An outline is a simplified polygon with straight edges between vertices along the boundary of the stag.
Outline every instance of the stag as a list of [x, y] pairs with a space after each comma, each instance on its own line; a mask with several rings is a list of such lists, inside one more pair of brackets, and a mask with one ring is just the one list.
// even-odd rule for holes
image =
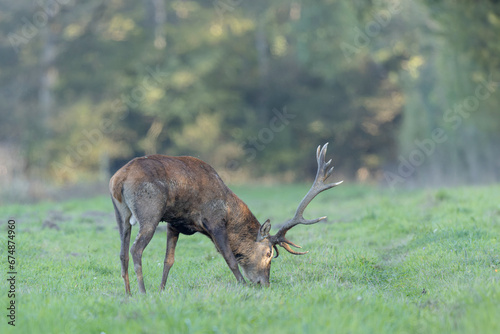
[[206, 163], [196, 158], [187, 156], [175, 157], [160, 155], [152, 155], [133, 159], [114, 174], [110, 181], [109, 186], [121, 240], [120, 258], [121, 262], [121, 273], [124, 280], [126, 293], [131, 295], [128, 271], [130, 238], [132, 226], [139, 223], [139, 230], [134, 242], [130, 249], [140, 292], [146, 293], [142, 270], [142, 253], [152, 238], [160, 221], [167, 223], [167, 244], [160, 290], [164, 290], [169, 272], [174, 262], [175, 248], [180, 234], [191, 235], [198, 232], [208, 236], [224, 259], [239, 283], [245, 283], [244, 276], [253, 283], [269, 286], [271, 259], [279, 256], [278, 245], [294, 255], [302, 255], [308, 252], [299, 252], [289, 247], [302, 248], [286, 238], [286, 233], [298, 224], [311, 225], [327, 218], [325, 217], [308, 220], [303, 217], [304, 211], [309, 203], [320, 193], [343, 182], [325, 183], [333, 171], [333, 167], [329, 168], [331, 161], [324, 162], [328, 143], [322, 147], [318, 146], [316, 157], [318, 166], [316, 177], [312, 186], [300, 203], [293, 218], [284, 223], [275, 235], [270, 235], [271, 225], [269, 219], [261, 225], [244, 202], [227, 187], [214, 169]]

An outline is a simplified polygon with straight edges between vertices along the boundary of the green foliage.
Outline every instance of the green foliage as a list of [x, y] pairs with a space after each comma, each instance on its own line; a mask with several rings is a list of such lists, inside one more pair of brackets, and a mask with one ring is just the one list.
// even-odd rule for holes
[[[499, 140], [496, 87], [456, 129], [448, 111], [475, 94], [476, 86], [485, 80], [497, 81], [500, 19], [500, 7], [493, 1], [468, 2], [460, 1], [252, 1], [116, 1], [55, 1], [54, 8], [43, 2], [0, 0], [6, 14], [0, 17], [0, 86], [0, 142], [17, 145], [25, 162], [23, 174], [68, 183], [106, 176], [132, 157], [147, 154], [193, 155], [206, 160], [234, 180], [271, 175], [276, 179], [301, 181], [314, 167], [309, 151], [326, 140], [334, 144], [337, 169], [347, 178], [384, 181], [383, 172], [392, 169], [416, 148], [415, 141], [429, 138], [435, 128], [445, 128], [449, 140], [428, 157], [411, 179], [418, 182], [486, 182], [499, 179], [497, 157], [492, 153]], [[276, 124], [276, 111], [286, 110], [294, 117]]]
[[[461, 188], [391, 193], [365, 187], [343, 185], [333, 191], [321, 195], [307, 208], [306, 217], [329, 215], [326, 223], [297, 227], [289, 233], [291, 239], [310, 252], [303, 256], [293, 256], [284, 251], [273, 261], [270, 289], [238, 285], [224, 261], [208, 238], [200, 235], [181, 236], [176, 253], [176, 262], [170, 274], [165, 292], [158, 293], [165, 249], [165, 229], [160, 229], [144, 252], [143, 265], [147, 296], [138, 295], [132, 264], [130, 269], [133, 297], [126, 297], [120, 272], [118, 235], [109, 198], [99, 197], [87, 200], [0, 207], [1, 216], [13, 216], [17, 223], [16, 247], [18, 264], [16, 333], [101, 333], [163, 332], [182, 333], [287, 333], [294, 332], [323, 333], [327, 332], [384, 333], [497, 333], [500, 328], [495, 317], [499, 312], [500, 248], [500, 208], [496, 199], [500, 196], [499, 187]], [[234, 191], [246, 202], [261, 221], [271, 217], [274, 227], [293, 214], [294, 207], [307, 189], [307, 185], [259, 186], [237, 186]], [[6, 280], [1, 280], [0, 289], [7, 291]], [[0, 326], [10, 332], [4, 320]], [[5, 242], [6, 233], [2, 233], [0, 241]], [[0, 230], [6, 232], [4, 223]]]
[[[467, 183], [488, 182], [497, 178], [496, 158], [486, 152], [494, 151], [499, 139], [490, 129], [498, 127], [498, 111], [493, 105], [498, 105], [498, 60], [486, 61], [486, 58], [498, 52], [498, 44], [491, 39], [491, 35], [500, 33], [498, 22], [500, 6], [494, 1], [481, 1], [477, 3], [462, 1], [424, 1], [413, 3], [411, 7], [420, 13], [413, 21], [415, 28], [414, 33], [407, 35], [408, 40], [413, 40], [415, 47], [402, 75], [403, 88], [408, 99], [403, 112], [403, 122], [400, 135], [401, 151], [406, 158], [417, 148], [415, 141], [427, 140], [435, 129], [444, 129], [447, 139], [419, 166], [419, 170], [412, 178], [419, 183]], [[464, 29], [464, 22], [471, 22], [471, 29]], [[429, 26], [429, 18], [434, 24]]]

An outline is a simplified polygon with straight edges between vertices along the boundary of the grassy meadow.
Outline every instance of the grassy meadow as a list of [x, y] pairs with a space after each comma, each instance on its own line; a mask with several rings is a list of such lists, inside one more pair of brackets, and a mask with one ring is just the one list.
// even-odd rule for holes
[[[318, 196], [305, 212], [306, 219], [328, 215], [328, 221], [311, 226], [298, 226], [288, 233], [289, 238], [310, 252], [306, 255], [294, 256], [281, 249], [279, 258], [272, 261], [271, 288], [239, 285], [209, 239], [201, 235], [180, 236], [174, 264], [164, 292], [159, 293], [166, 239], [165, 224], [161, 225], [142, 257], [147, 294], [139, 296], [131, 259], [129, 270], [133, 297], [126, 297], [120, 272], [119, 237], [109, 196], [101, 196], [90, 199], [22, 205], [1, 206], [0, 239], [2, 250], [2, 277], [0, 281], [2, 318], [0, 333], [322, 333], [500, 333], [500, 186], [454, 188], [396, 192], [344, 184]], [[256, 186], [231, 187], [248, 205], [262, 223], [267, 217], [276, 226], [292, 215], [296, 206], [308, 189], [308, 185]], [[7, 220], [12, 217], [16, 222], [16, 327], [7, 325], [8, 289], [7, 274]], [[132, 239], [139, 229], [134, 225]]]

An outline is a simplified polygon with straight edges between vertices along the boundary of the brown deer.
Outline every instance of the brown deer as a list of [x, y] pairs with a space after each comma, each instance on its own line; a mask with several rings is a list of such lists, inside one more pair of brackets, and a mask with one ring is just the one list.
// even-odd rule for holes
[[239, 269], [240, 265], [244, 274], [251, 282], [269, 286], [270, 268], [274, 249], [276, 258], [278, 254], [277, 244], [296, 256], [308, 253], [294, 251], [290, 246], [301, 247], [286, 239], [285, 234], [293, 227], [299, 224], [311, 225], [325, 219], [325, 217], [309, 220], [303, 219], [303, 213], [307, 205], [321, 192], [336, 186], [343, 182], [325, 184], [326, 179], [332, 174], [333, 167], [329, 168], [331, 161], [324, 162], [328, 143], [321, 148], [317, 148], [318, 169], [314, 183], [299, 205], [293, 218], [284, 223], [275, 235], [269, 235], [271, 227], [269, 219], [261, 225], [244, 202], [227, 187], [214, 169], [206, 163], [196, 158], [187, 156], [175, 157], [160, 155], [152, 155], [133, 159], [114, 174], [109, 185], [121, 239], [121, 250], [120, 255], [122, 271], [126, 292], [130, 295], [130, 286], [128, 272], [130, 236], [132, 226], [139, 222], [139, 231], [130, 250], [138, 282], [140, 293], [146, 293], [142, 271], [142, 255], [145, 248], [151, 240], [160, 221], [167, 222], [167, 240], [166, 253], [160, 290], [164, 289], [169, 272], [174, 262], [175, 247], [180, 233], [190, 235], [199, 232], [209, 237], [224, 258], [239, 283], [246, 283]]

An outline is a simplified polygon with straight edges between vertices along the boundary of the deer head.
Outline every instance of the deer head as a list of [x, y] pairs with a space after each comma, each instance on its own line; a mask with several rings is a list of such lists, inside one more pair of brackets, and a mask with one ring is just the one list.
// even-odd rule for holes
[[333, 167], [329, 167], [332, 161], [325, 162], [325, 158], [328, 142], [323, 147], [318, 146], [316, 155], [318, 167], [316, 177], [310, 189], [300, 203], [295, 213], [294, 217], [284, 223], [275, 235], [270, 235], [271, 225], [269, 219], [260, 227], [251, 257], [240, 263], [245, 275], [250, 281], [268, 286], [271, 263], [272, 257], [276, 258], [279, 256], [278, 245], [282, 247], [290, 253], [296, 255], [302, 255], [308, 253], [293, 250], [290, 246], [297, 248], [302, 248], [286, 238], [286, 233], [295, 226], [300, 224], [307, 225], [311, 225], [327, 218], [326, 216], [314, 219], [308, 220], [303, 217], [304, 211], [309, 203], [320, 193], [341, 184], [343, 181], [332, 183], [325, 183], [333, 171]]

